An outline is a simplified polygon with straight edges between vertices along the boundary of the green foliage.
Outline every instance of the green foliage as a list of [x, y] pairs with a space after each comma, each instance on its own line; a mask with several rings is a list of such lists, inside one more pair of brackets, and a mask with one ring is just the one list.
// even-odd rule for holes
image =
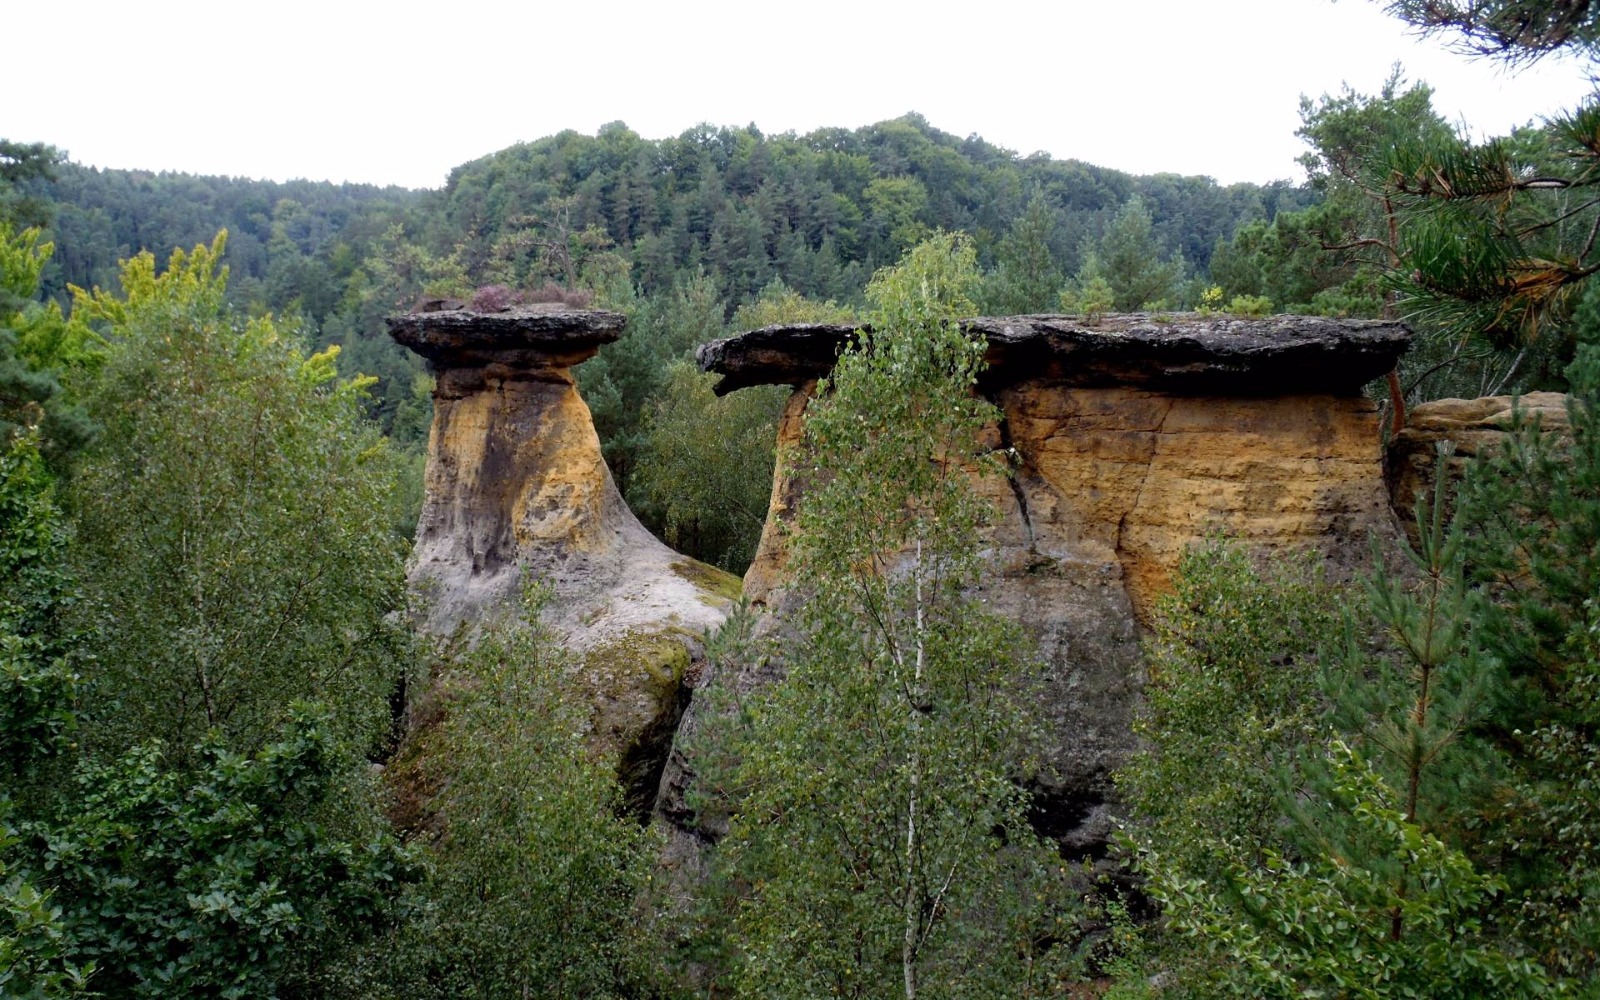
[[[1154, 309], [1169, 308], [1178, 291], [1186, 269], [1183, 259], [1164, 250], [1154, 233], [1152, 215], [1145, 201], [1136, 194], [1122, 206], [1092, 250], [1112, 291], [1114, 310], [1125, 312], [1148, 308]], [[1084, 275], [1080, 270], [1079, 285], [1088, 285]]]
[[[1462, 664], [1460, 535], [1428, 516], [1432, 531], [1415, 557], [1422, 574], [1414, 592], [1381, 571], [1370, 585], [1374, 614], [1394, 635], [1392, 655], [1359, 640], [1371, 627], [1360, 617], [1340, 616], [1338, 600], [1300, 567], [1277, 566], [1261, 577], [1238, 548], [1214, 545], [1186, 555], [1174, 595], [1161, 605], [1153, 646], [1149, 715], [1139, 726], [1149, 744], [1118, 777], [1131, 809], [1130, 845], [1152, 895], [1166, 910], [1157, 961], [1177, 976], [1182, 996], [1536, 996], [1551, 986], [1544, 970], [1509, 947], [1482, 914], [1502, 899], [1503, 880], [1481, 874], [1460, 847], [1446, 843], [1445, 803], [1458, 807], [1467, 799], [1459, 785], [1452, 796], [1442, 786], [1452, 748], [1473, 716], [1482, 678]], [[1382, 767], [1350, 744], [1361, 740]]]
[[[71, 549], [33, 433], [12, 438], [0, 460], [0, 650], [0, 817], [16, 835], [3, 857], [6, 924], [0, 928], [0, 977], [6, 995], [75, 996], [87, 980], [98, 996], [273, 996], [312, 975], [345, 941], [382, 922], [407, 866], [394, 841], [372, 824], [373, 806], [350, 776], [361, 772], [330, 712], [296, 705], [272, 706], [282, 727], [250, 756], [228, 751], [212, 736], [174, 755], [126, 716], [115, 729], [132, 748], [100, 755], [73, 739], [83, 732], [106, 733], [104, 721], [81, 715], [86, 680], [97, 708], [108, 713], [145, 698], [155, 704], [171, 695], [139, 670], [118, 670], [93, 659], [93, 649], [118, 655], [127, 648], [88, 631], [105, 620], [85, 611], [63, 564]], [[192, 318], [221, 298], [213, 251], [199, 251], [158, 279], [151, 263], [129, 269], [128, 302], [101, 295], [82, 301], [81, 315], [111, 321], [107, 377], [116, 376], [140, 324], [182, 313]], [[292, 374], [310, 388], [331, 378], [331, 357], [306, 361], [294, 353]], [[256, 379], [264, 392], [280, 388], [257, 370], [234, 368], [216, 391], [232, 393]], [[86, 458], [81, 481], [105, 488], [104, 452]], [[245, 549], [268, 541], [240, 535], [226, 558], [253, 565]], [[126, 497], [109, 496], [102, 504], [124, 503], [130, 516], [150, 516]], [[220, 449], [196, 458], [194, 471], [227, 457]], [[108, 705], [109, 677], [118, 677], [120, 705]], [[315, 414], [304, 394], [286, 401]], [[155, 456], [128, 449], [148, 467]], [[171, 326], [144, 336], [169, 339]], [[225, 654], [242, 662], [248, 654], [229, 648]], [[265, 355], [270, 337], [250, 345]], [[234, 419], [214, 407], [210, 417]]]
[[1085, 262], [1071, 286], [1060, 293], [1059, 300], [1060, 309], [1065, 313], [1082, 315], [1087, 322], [1095, 323], [1115, 306], [1115, 292], [1100, 269], [1097, 255], [1088, 252], [1084, 258]]
[[56, 1000], [84, 996], [94, 967], [78, 967], [65, 961], [64, 933], [60, 908], [53, 904], [49, 895], [9, 870], [4, 857], [13, 839], [0, 831], [0, 995], [19, 1000]]
[[123, 298], [98, 291], [79, 295], [76, 316], [104, 324], [109, 344], [103, 366], [84, 389], [92, 414], [106, 431], [72, 483], [70, 498], [78, 533], [75, 560], [86, 591], [81, 621], [95, 628], [92, 649], [102, 664], [93, 689], [98, 740], [120, 747], [155, 735], [181, 751], [215, 729], [234, 750], [260, 746], [279, 728], [287, 706], [297, 698], [325, 698], [335, 711], [334, 729], [368, 747], [387, 722], [383, 699], [395, 681], [404, 645], [390, 614], [402, 603], [402, 544], [389, 530], [395, 466], [383, 440], [361, 417], [363, 383], [335, 379], [333, 350], [307, 358], [270, 317], [240, 322], [222, 304], [227, 270], [218, 268], [221, 238], [211, 247], [176, 253], [162, 275], [148, 253], [126, 263]]
[[34, 435], [22, 435], [5, 442], [5, 450], [0, 453], [0, 633], [51, 649], [47, 640], [62, 606], [70, 598], [70, 586], [60, 565], [68, 535], [54, 500], [54, 483], [46, 469]]
[[1237, 843], [1261, 851], [1283, 846], [1281, 806], [1282, 775], [1316, 747], [1321, 733], [1314, 657], [1320, 645], [1339, 637], [1339, 599], [1306, 561], [1255, 562], [1238, 544], [1216, 539], [1183, 555], [1171, 593], [1157, 604], [1148, 652], [1151, 662], [1146, 711], [1134, 728], [1148, 743], [1118, 775], [1118, 786], [1129, 807], [1137, 844], [1177, 870], [1214, 876], [1219, 872], [1207, 853], [1213, 843]]
[[1239, 316], [1260, 317], [1271, 315], [1273, 310], [1273, 302], [1264, 296], [1246, 295], [1236, 295], [1224, 305], [1222, 286], [1213, 285], [1202, 292], [1195, 311], [1202, 315], [1211, 315], [1221, 313]]
[[[1440, 476], [1431, 502], [1419, 501], [1416, 513], [1417, 543], [1400, 546], [1409, 563], [1402, 571], [1389, 570], [1379, 562], [1367, 584], [1370, 608], [1388, 647], [1374, 649], [1354, 635], [1346, 638], [1343, 663], [1330, 671], [1326, 687], [1333, 700], [1332, 722], [1350, 737], [1365, 758], [1402, 796], [1404, 819], [1434, 832], [1447, 831], [1473, 785], [1477, 741], [1469, 738], [1469, 730], [1483, 717], [1498, 665], [1482, 649], [1472, 625], [1486, 613], [1465, 575], [1466, 536], [1461, 525], [1447, 519], [1448, 480]], [[1450, 448], [1441, 448], [1440, 467], [1448, 460]]]
[[193, 749], [187, 770], [173, 769], [159, 744], [144, 744], [117, 758], [83, 761], [52, 815], [17, 822], [30, 875], [50, 886], [61, 917], [63, 954], [79, 965], [94, 963], [91, 983], [99, 994], [133, 997], [270, 997], [289, 982], [304, 977], [348, 939], [387, 921], [390, 903], [409, 867], [392, 836], [348, 829], [360, 793], [341, 777], [349, 773], [325, 712], [299, 704], [291, 709], [281, 736], [250, 756], [231, 753], [211, 743]]
[[53, 178], [57, 166], [63, 158], [62, 152], [42, 143], [22, 143], [0, 138], [0, 226], [35, 227], [47, 224], [51, 214], [51, 206], [46, 200], [25, 191], [28, 182]]
[[1467, 565], [1475, 588], [1486, 600], [1474, 619], [1475, 636], [1507, 674], [1493, 693], [1494, 723], [1483, 732], [1505, 751], [1509, 769], [1488, 809], [1484, 851], [1510, 860], [1505, 871], [1520, 905], [1507, 916], [1516, 933], [1554, 968], [1581, 981], [1594, 979], [1600, 966], [1600, 839], [1595, 838], [1595, 817], [1600, 815], [1600, 784], [1595, 775], [1600, 704], [1595, 698], [1594, 600], [1600, 589], [1600, 348], [1583, 347], [1569, 372], [1573, 387], [1570, 436], [1544, 435], [1528, 424], [1466, 481], [1459, 501], [1460, 514], [1472, 536]]
[[[1234, 592], [1251, 581], [1237, 573], [1205, 581], [1207, 564], [1190, 555], [1178, 593], [1203, 583], [1208, 600], [1181, 608], [1176, 631], [1163, 618], [1152, 663], [1151, 716], [1142, 729], [1152, 745], [1120, 777], [1133, 810], [1132, 840], [1166, 918], [1154, 965], [1178, 972], [1181, 990], [1193, 995], [1534, 996], [1565, 992], [1590, 996], [1600, 964], [1599, 783], [1594, 781], [1599, 713], [1595, 599], [1600, 557], [1600, 351], [1590, 348], [1572, 366], [1571, 436], [1524, 427], [1469, 471], [1450, 521], [1444, 482], [1418, 512], [1418, 541], [1401, 569], [1378, 567], [1367, 586], [1371, 623], [1352, 615], [1336, 643], [1293, 621], [1284, 632], [1293, 686], [1280, 693], [1256, 680], [1218, 686], [1218, 667], [1275, 647], [1227, 613], [1215, 624], [1227, 641], [1220, 649], [1207, 639], [1214, 591]], [[1320, 649], [1324, 663], [1320, 691], [1294, 662]], [[1270, 585], [1255, 617], [1270, 621], [1278, 606]], [[1277, 701], [1260, 724], [1258, 687]]]
[[1403, 221], [1403, 251], [1413, 270], [1407, 275], [1394, 275], [1415, 314], [1461, 338], [1481, 338], [1501, 349], [1516, 349], [1539, 342], [1568, 320], [1600, 258], [1588, 236], [1600, 211], [1600, 199], [1594, 192], [1596, 130], [1600, 128], [1600, 103], [1592, 102], [1552, 119], [1540, 131], [1474, 144], [1449, 136], [1400, 148], [1391, 162]]
[[1232, 315], [1251, 317], [1263, 317], [1273, 314], [1273, 304], [1271, 300], [1263, 296], [1253, 296], [1237, 295], [1228, 301], [1225, 311]]
[[[1413, 143], [1439, 141], [1453, 133], [1431, 106], [1432, 89], [1422, 83], [1407, 85], [1397, 65], [1377, 95], [1360, 94], [1347, 86], [1339, 95], [1324, 94], [1317, 102], [1302, 96], [1300, 110], [1302, 124], [1297, 133], [1312, 148], [1300, 158], [1312, 185], [1326, 194], [1324, 204], [1304, 216], [1305, 234], [1294, 242], [1309, 240], [1342, 266], [1300, 290], [1314, 295], [1336, 287], [1344, 287], [1364, 274], [1383, 273], [1402, 267], [1406, 263], [1399, 230], [1400, 222], [1390, 156]], [[1385, 315], [1392, 316], [1393, 294], [1385, 294], [1380, 305]], [[1311, 296], [1283, 301], [1309, 301]]]
[[349, 778], [365, 768], [340, 749], [326, 711], [293, 705], [277, 738], [253, 756], [237, 755], [210, 741], [186, 754], [187, 768], [176, 769], [159, 743], [143, 742], [124, 754], [95, 757], [74, 739], [81, 729], [79, 672], [99, 669], [84, 653], [87, 637], [66, 632], [64, 619], [77, 595], [61, 566], [68, 537], [33, 440], [24, 436], [0, 459], [0, 822], [0, 990], [7, 996], [74, 996], [87, 978], [97, 995], [166, 997], [273, 996], [279, 987], [309, 975], [340, 943], [381, 922], [408, 866], [393, 840], [359, 818], [374, 816], [373, 804]]
[[590, 709], [578, 697], [557, 640], [538, 619], [544, 593], [533, 589], [522, 619], [493, 628], [438, 683], [449, 699], [441, 727], [422, 736], [423, 766], [449, 777], [434, 805], [441, 833], [427, 851], [433, 865], [427, 881], [418, 887], [408, 924], [362, 960], [375, 994], [418, 997], [547, 998], [634, 996], [647, 973], [633, 905], [647, 874], [649, 840], [641, 826], [621, 814], [620, 788], [584, 743]]
[[591, 411], [609, 468], [624, 496], [636, 496], [631, 480], [646, 446], [647, 422], [656, 401], [660, 399], [667, 370], [673, 362], [687, 358], [696, 345], [725, 335], [725, 306], [714, 280], [702, 270], [684, 278], [669, 294], [643, 299], [627, 284], [613, 294], [621, 297], [603, 299], [601, 305], [627, 313], [629, 322], [620, 340], [603, 347], [598, 356], [577, 369], [578, 382]]
[[80, 328], [68, 324], [56, 303], [41, 304], [35, 301], [41, 275], [55, 248], [48, 242], [41, 243], [40, 229], [13, 230], [10, 225], [0, 220], [0, 441], [28, 427], [42, 427], [44, 448], [54, 457], [67, 455], [90, 439], [90, 427], [81, 409], [67, 402], [58, 383], [62, 371], [90, 363], [92, 355]]
[[981, 311], [991, 315], [1008, 315], [1046, 312], [1055, 307], [1063, 282], [1063, 277], [1052, 256], [1049, 240], [1056, 223], [1055, 213], [1043, 197], [1036, 195], [995, 249], [996, 268], [985, 277], [977, 293]]
[[[1477, 873], [1467, 858], [1404, 817], [1394, 791], [1350, 748], [1336, 739], [1329, 745], [1326, 809], [1350, 821], [1355, 834], [1345, 846], [1353, 852], [1300, 851], [1298, 858], [1270, 848], [1258, 856], [1253, 845], [1215, 841], [1209, 846], [1228, 862], [1225, 877], [1211, 880], [1179, 876], [1158, 854], [1140, 859], [1152, 876], [1151, 890], [1167, 909], [1170, 929], [1213, 960], [1183, 986], [1195, 996], [1245, 998], [1358, 997], [1432, 998], [1531, 997], [1552, 994], [1551, 985], [1535, 963], [1506, 957], [1494, 943], [1493, 924], [1481, 916], [1503, 888], [1498, 879]], [[1399, 883], [1377, 872], [1403, 870], [1412, 877]], [[1409, 928], [1403, 937], [1390, 932], [1396, 920]]]
[[10, 439], [0, 457], [0, 995], [46, 1000], [80, 995], [90, 969], [71, 965], [65, 960], [64, 931], [60, 909], [36, 883], [14, 869], [12, 821], [15, 795], [27, 792], [38, 763], [61, 750], [76, 720], [71, 707], [78, 679], [52, 634], [58, 611], [71, 592], [59, 566], [65, 533], [33, 434]]
[[827, 323], [852, 323], [855, 317], [854, 311], [830, 300], [818, 301], [806, 297], [788, 286], [779, 279], [766, 286], [755, 299], [738, 306], [730, 325], [736, 330], [745, 331], [778, 324]]
[[1573, 3], [1562, 0], [1476, 0], [1467, 4], [1453, 0], [1389, 0], [1388, 11], [1409, 23], [1432, 33], [1458, 34], [1461, 47], [1470, 52], [1502, 58], [1512, 62], [1530, 62], [1554, 51], [1574, 50], [1592, 59], [1600, 52], [1600, 12], [1590, 3]]
[[[671, 363], [647, 413], [638, 467], [629, 498], [641, 517], [678, 551], [740, 574], [752, 559], [765, 521], [774, 467], [774, 446], [777, 427], [788, 393], [783, 387], [754, 387], [720, 398], [712, 392], [716, 376], [700, 373], [688, 359]], [[850, 322], [851, 313], [832, 302], [820, 303], [805, 299], [778, 280], [763, 290], [760, 297], [737, 310], [733, 325], [741, 331], [781, 323]]]
[[[1496, 394], [1508, 386], [1556, 379], [1570, 349], [1539, 330], [1565, 321], [1582, 292], [1581, 247], [1593, 210], [1565, 180], [1551, 181], [1550, 171], [1581, 176], [1582, 137], [1575, 134], [1562, 147], [1554, 129], [1475, 146], [1465, 141], [1431, 109], [1431, 89], [1421, 84], [1406, 86], [1397, 67], [1380, 92], [1369, 96], [1350, 91], [1302, 104], [1302, 135], [1314, 148], [1302, 160], [1328, 200], [1307, 215], [1308, 229], [1344, 266], [1316, 283], [1309, 299], [1278, 299], [1291, 304], [1307, 300], [1309, 311], [1335, 315], [1404, 315], [1417, 333], [1416, 346], [1397, 369], [1407, 399]], [[1554, 196], [1540, 196], [1547, 182], [1563, 190]]]
[[741, 574], [753, 557], [766, 516], [773, 473], [775, 430], [787, 395], [782, 387], [759, 387], [721, 398], [712, 392], [717, 376], [699, 372], [690, 361], [672, 364], [647, 424], [640, 464], [632, 489], [646, 520], [659, 521], [661, 538], [679, 552]]
[[812, 465], [825, 472], [800, 512], [795, 551], [805, 603], [796, 623], [801, 633], [784, 681], [753, 696], [733, 778], [739, 811], [722, 853], [735, 885], [745, 890], [730, 927], [737, 991], [747, 996], [982, 996], [1047, 993], [1054, 985], [1044, 945], [1059, 933], [1046, 902], [1059, 883], [1056, 857], [1028, 830], [1022, 793], [1009, 776], [1028, 760], [1029, 726], [1016, 680], [1017, 635], [965, 593], [977, 570], [971, 538], [991, 513], [971, 485], [972, 469], [990, 461], [978, 453], [978, 436], [994, 409], [971, 394], [984, 346], [965, 337], [954, 320], [971, 312], [976, 261], [966, 241], [943, 234], [915, 247], [900, 266], [880, 272], [870, 288], [872, 332], [842, 358], [812, 406], [807, 426]]
[[1385, 306], [1376, 270], [1343, 251], [1324, 250], [1324, 242], [1339, 244], [1352, 223], [1350, 206], [1330, 203], [1295, 212], [1280, 213], [1270, 222], [1259, 220], [1240, 226], [1229, 242], [1218, 245], [1211, 256], [1210, 277], [1228, 298], [1264, 297], [1292, 312], [1345, 317], [1378, 317]]

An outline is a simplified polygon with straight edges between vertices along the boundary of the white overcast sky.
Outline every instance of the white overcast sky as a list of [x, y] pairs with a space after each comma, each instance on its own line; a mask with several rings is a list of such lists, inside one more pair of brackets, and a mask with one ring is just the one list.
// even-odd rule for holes
[[802, 133], [821, 126], [857, 127], [916, 110], [943, 131], [983, 138], [1022, 154], [1040, 151], [1137, 173], [1174, 172], [1234, 181], [1300, 180], [1297, 98], [1337, 91], [1345, 81], [1362, 93], [1376, 91], [1395, 62], [1434, 87], [1436, 109], [1492, 135], [1574, 103], [1591, 89], [1588, 64], [1549, 61], [1516, 73], [1450, 52], [1440, 40], [1414, 38], [1374, 0], [968, 0], [814, 0], [783, 4], [746, 0], [561, 0], [413, 2], [174, 0], [156, 3], [18, 0], [5, 13], [6, 98], [0, 104], [0, 138], [53, 143], [84, 164], [282, 179], [299, 177], [438, 188], [454, 165], [568, 128], [587, 133], [618, 119], [649, 139], [675, 135], [700, 122]]

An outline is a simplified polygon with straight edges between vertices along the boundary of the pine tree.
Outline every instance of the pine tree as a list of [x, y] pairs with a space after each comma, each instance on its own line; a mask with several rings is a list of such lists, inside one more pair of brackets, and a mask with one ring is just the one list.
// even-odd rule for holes
[[1181, 256], [1173, 256], [1155, 238], [1151, 213], [1142, 198], [1135, 194], [1121, 207], [1094, 248], [1114, 296], [1114, 309], [1124, 312], [1148, 308], [1172, 308], [1186, 269]]
[[1055, 214], [1042, 196], [1035, 196], [996, 248], [996, 269], [986, 277], [980, 289], [980, 306], [987, 315], [1007, 315], [1046, 312], [1055, 309], [1063, 281], [1061, 273], [1052, 256], [1049, 241], [1056, 221]]

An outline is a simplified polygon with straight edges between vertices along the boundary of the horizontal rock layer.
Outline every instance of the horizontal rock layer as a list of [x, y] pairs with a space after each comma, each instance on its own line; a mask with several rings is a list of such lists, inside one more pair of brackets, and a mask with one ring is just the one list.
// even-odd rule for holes
[[495, 313], [479, 313], [462, 308], [410, 313], [386, 319], [390, 334], [399, 343], [424, 357], [438, 369], [495, 366], [517, 369], [567, 368], [593, 356], [601, 346], [619, 339], [627, 318], [621, 313], [596, 310], [576, 310], [557, 304], [534, 304]]
[[[1390, 371], [1410, 341], [1402, 323], [1289, 316], [1256, 319], [1188, 314], [1131, 314], [1107, 316], [1092, 325], [1077, 317], [1051, 315], [973, 318], [963, 321], [963, 328], [987, 339], [985, 386], [991, 388], [1022, 378], [1048, 378], [1061, 385], [1138, 387], [1161, 391], [1270, 395], [1310, 392], [1354, 395], [1364, 384]], [[856, 328], [845, 325], [801, 324], [767, 327], [700, 346], [696, 358], [702, 370], [723, 375], [715, 391], [721, 394], [758, 384], [797, 384], [827, 375], [841, 349], [853, 340]]]

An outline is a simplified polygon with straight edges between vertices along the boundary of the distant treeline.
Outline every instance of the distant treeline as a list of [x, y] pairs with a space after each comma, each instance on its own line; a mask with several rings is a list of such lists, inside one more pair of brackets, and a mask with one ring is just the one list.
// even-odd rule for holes
[[871, 271], [895, 260], [919, 235], [938, 228], [970, 233], [986, 266], [994, 265], [996, 246], [1037, 198], [1049, 215], [1047, 243], [1057, 271], [1069, 275], [1078, 270], [1085, 241], [1099, 238], [1120, 207], [1137, 195], [1149, 209], [1157, 243], [1202, 274], [1217, 243], [1229, 239], [1239, 224], [1304, 207], [1316, 197], [1293, 183], [1219, 185], [1209, 178], [1166, 174], [1135, 176], [1077, 161], [1018, 155], [973, 136], [961, 139], [910, 115], [854, 130], [829, 127], [803, 136], [699, 125], [674, 138], [647, 141], [618, 121], [589, 136], [569, 131], [503, 150], [456, 168], [441, 191], [306, 181], [277, 182], [61, 165], [54, 180], [35, 183], [54, 208], [55, 261], [45, 279], [46, 292], [112, 282], [118, 261], [146, 248], [157, 253], [206, 241], [226, 227], [234, 294], [278, 311], [297, 304], [319, 324], [337, 309], [343, 286], [397, 224], [406, 240], [437, 256], [457, 254], [469, 280], [508, 275], [520, 279], [539, 265], [529, 248], [552, 231], [599, 238], [630, 263], [633, 281], [645, 295], [669, 289], [685, 274], [702, 268], [716, 280], [730, 312], [776, 278], [809, 297], [855, 300]]

